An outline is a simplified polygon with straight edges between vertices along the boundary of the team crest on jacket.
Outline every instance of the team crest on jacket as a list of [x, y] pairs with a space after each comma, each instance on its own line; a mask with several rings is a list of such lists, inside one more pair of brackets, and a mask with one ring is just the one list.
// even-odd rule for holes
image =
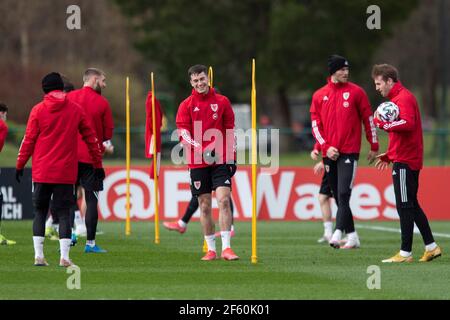
[[330, 169], [329, 165], [325, 165], [325, 170], [327, 173], [331, 170]]
[[201, 185], [201, 181], [194, 181], [194, 186], [198, 191], [200, 189]]
[[350, 92], [344, 92], [343, 94], [343, 98], [346, 100], [348, 100], [348, 99], [350, 96]]
[[210, 104], [210, 106], [213, 112], [216, 112], [218, 109], [218, 104]]

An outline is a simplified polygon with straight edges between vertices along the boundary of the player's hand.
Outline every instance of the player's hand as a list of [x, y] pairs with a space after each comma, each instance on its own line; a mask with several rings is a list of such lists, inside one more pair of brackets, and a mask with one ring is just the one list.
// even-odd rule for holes
[[334, 161], [336, 161], [339, 156], [339, 152], [337, 148], [330, 146], [327, 151], [326, 153], [327, 157]]
[[379, 117], [378, 110], [375, 110], [373, 117], [381, 121], [381, 119]]
[[114, 153], [114, 144], [113, 146], [110, 140], [108, 140], [103, 142], [104, 150], [104, 154], [106, 154], [110, 155]]
[[316, 164], [313, 169], [314, 174], [317, 175], [321, 175], [324, 171], [324, 165], [322, 161], [317, 163]]
[[380, 159], [377, 159], [376, 164], [375, 162], [375, 167], [379, 170], [384, 170], [388, 168], [389, 166], [389, 162], [384, 161]]
[[16, 176], [16, 180], [19, 184], [21, 181], [22, 176], [23, 178], [24, 169], [16, 169], [15, 178]]
[[378, 152], [370, 150], [372, 151], [369, 151], [367, 158], [369, 165], [372, 164], [375, 160], [377, 156], [377, 153]]
[[376, 156], [377, 162], [376, 160], [375, 167], [379, 170], [384, 170], [388, 168], [390, 163], [390, 161], [388, 157], [387, 158], [387, 153], [382, 153]]
[[310, 155], [312, 160], [317, 161], [318, 159], [319, 151], [315, 149], [313, 150], [312, 150]]

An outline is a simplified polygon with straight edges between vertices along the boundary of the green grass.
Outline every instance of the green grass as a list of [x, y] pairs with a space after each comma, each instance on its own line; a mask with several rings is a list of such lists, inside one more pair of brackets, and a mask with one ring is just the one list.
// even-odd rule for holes
[[[18, 242], [13, 246], [0, 246], [0, 299], [190, 299], [280, 299], [284, 300], [311, 299], [450, 299], [450, 279], [449, 256], [446, 252], [450, 245], [450, 238], [435, 238], [443, 249], [443, 257], [428, 263], [416, 262], [423, 252], [423, 245], [419, 236], [415, 235], [414, 253], [415, 263], [384, 265], [379, 261], [395, 253], [399, 246], [400, 234], [363, 229], [358, 230], [362, 243], [362, 248], [357, 250], [336, 250], [316, 242], [322, 231], [322, 224], [318, 222], [258, 222], [258, 264], [251, 264], [251, 223], [239, 222], [236, 226], [237, 234], [232, 241], [233, 248], [242, 259], [230, 262], [220, 260], [209, 262], [200, 261], [202, 244], [199, 222], [192, 222], [184, 235], [161, 229], [161, 241], [159, 245], [154, 244], [153, 223], [133, 222], [131, 236], [124, 236], [124, 222], [101, 222], [100, 227], [106, 233], [97, 237], [97, 243], [110, 251], [106, 254], [83, 254], [84, 238], [71, 250], [71, 258], [81, 269], [81, 290], [68, 290], [65, 282], [70, 275], [62, 268], [57, 265], [59, 258], [57, 241], [46, 240], [45, 251], [50, 267], [33, 267], [32, 221], [3, 221], [2, 231], [5, 236]], [[371, 265], [378, 265], [381, 269], [381, 290], [369, 290], [365, 284], [369, 276], [366, 269]], [[450, 229], [450, 222], [432, 222], [433, 232], [448, 233]], [[362, 225], [373, 226], [398, 227], [398, 222], [361, 222]], [[220, 239], [216, 242], [220, 250]]]

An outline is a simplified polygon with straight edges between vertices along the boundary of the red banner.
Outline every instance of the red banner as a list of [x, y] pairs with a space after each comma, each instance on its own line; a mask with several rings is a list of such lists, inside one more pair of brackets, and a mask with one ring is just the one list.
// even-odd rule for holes
[[[257, 181], [258, 220], [314, 220], [321, 219], [321, 213], [317, 195], [320, 187], [321, 177], [315, 176], [310, 168], [292, 167], [283, 167], [274, 175], [259, 173]], [[398, 216], [395, 206], [395, 200], [390, 169], [382, 172], [372, 168], [358, 168], [350, 202], [355, 220], [397, 220]], [[159, 219], [164, 220], [175, 220], [182, 216], [191, 198], [189, 186], [189, 174], [186, 168], [170, 167], [161, 167], [159, 182]], [[445, 201], [447, 195], [445, 183], [450, 180], [450, 167], [429, 167], [422, 170], [420, 175], [419, 200], [423, 209], [430, 220], [450, 220], [450, 210]], [[110, 167], [105, 169], [107, 174], [104, 184], [104, 188], [99, 197], [100, 219], [107, 220], [122, 220], [126, 218], [126, 170], [122, 167]], [[149, 167], [135, 167], [131, 168], [130, 199], [131, 206], [130, 215], [133, 220], [152, 220], [154, 216], [154, 194], [153, 181], [148, 178]], [[232, 196], [235, 206], [234, 219], [250, 221], [252, 212], [251, 181], [251, 167], [240, 167], [233, 179]], [[213, 214], [216, 219], [218, 215], [217, 202], [213, 199]], [[333, 216], [337, 208], [333, 203]], [[198, 211], [192, 218], [198, 219]]]

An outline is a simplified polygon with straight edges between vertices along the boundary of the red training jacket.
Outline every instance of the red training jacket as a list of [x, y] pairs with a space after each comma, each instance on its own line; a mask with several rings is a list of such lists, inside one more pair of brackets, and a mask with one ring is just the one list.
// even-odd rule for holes
[[192, 94], [181, 103], [178, 109], [176, 119], [176, 123], [181, 142], [184, 146], [184, 149], [189, 168], [199, 168], [214, 165], [206, 162], [202, 155], [205, 151], [214, 149], [219, 160], [216, 164], [226, 163], [235, 160], [234, 124], [235, 120], [234, 112], [228, 98], [215, 92], [213, 88], [209, 88], [208, 94], [199, 94], [193, 89]]
[[24, 138], [20, 147], [16, 165], [16, 169], [23, 169], [32, 155], [32, 182], [63, 184], [75, 184], [77, 177], [78, 166], [77, 151], [77, 133], [79, 132], [88, 146], [90, 154], [94, 162], [94, 167], [101, 168], [101, 152], [99, 142], [89, 123], [86, 115], [81, 107], [67, 98], [66, 94], [61, 91], [52, 91], [44, 96], [44, 100], [32, 108], [28, 121]]
[[[86, 86], [80, 89], [72, 91], [68, 93], [68, 99], [75, 102], [81, 106], [84, 110], [92, 127], [94, 130], [100, 143], [102, 154], [104, 150], [103, 142], [112, 139], [114, 124], [111, 110], [108, 101], [102, 96], [89, 86]], [[84, 142], [80, 134], [78, 137], [78, 161], [80, 162], [93, 164], [93, 161], [89, 153], [87, 145]]]
[[399, 82], [396, 82], [388, 94], [388, 98], [399, 107], [399, 115], [398, 120], [389, 123], [381, 121], [376, 118], [375, 123], [377, 127], [384, 130], [389, 133], [389, 142], [387, 154], [388, 161], [406, 163], [412, 170], [420, 170], [423, 166], [423, 140], [421, 118], [417, 101], [413, 94], [408, 90]]
[[6, 123], [6, 122], [1, 119], [0, 120], [0, 152], [1, 152], [5, 142], [8, 131], [8, 127]]
[[339, 153], [359, 153], [361, 145], [361, 122], [363, 122], [367, 141], [370, 143], [372, 151], [378, 151], [379, 146], [371, 109], [369, 101], [365, 92], [362, 88], [351, 82], [343, 83], [332, 83], [330, 76], [326, 85], [316, 91], [313, 96], [310, 109], [312, 124], [312, 131], [314, 136], [321, 146], [323, 157], [326, 157], [326, 153], [329, 147], [332, 146], [338, 149]]
[[[153, 151], [154, 143], [153, 134], [152, 101], [152, 93], [153, 92], [149, 91], [146, 101], [146, 115], [145, 138], [145, 156], [148, 158], [153, 158]], [[160, 103], [155, 97], [155, 111], [156, 135], [156, 150], [157, 154], [161, 152], [161, 131], [162, 121], [163, 115]], [[150, 171], [150, 178], [154, 179], [153, 161], [152, 160]], [[159, 163], [158, 165], [157, 172], [159, 172]], [[161, 160], [157, 156], [157, 161]]]

